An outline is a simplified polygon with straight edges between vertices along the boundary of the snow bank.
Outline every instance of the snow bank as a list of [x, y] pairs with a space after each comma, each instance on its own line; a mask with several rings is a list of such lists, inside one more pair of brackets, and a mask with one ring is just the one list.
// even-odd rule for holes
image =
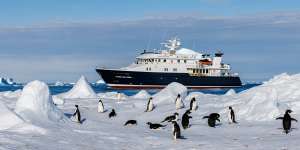
[[156, 104], [159, 103], [165, 102], [170, 103], [174, 103], [176, 98], [179, 93], [183, 99], [187, 94], [187, 88], [183, 85], [179, 83], [175, 82], [173, 82], [159, 92], [154, 95], [153, 98], [153, 102], [154, 100]]
[[148, 99], [152, 96], [145, 90], [142, 90], [140, 91], [136, 94], [132, 96], [131, 97], [135, 99]]
[[97, 96], [96, 94], [85, 77], [83, 76], [81, 76], [81, 77], [73, 87], [71, 90], [65, 93], [59, 94], [55, 99], [59, 98], [66, 99], [84, 98], [97, 98]]
[[240, 119], [255, 121], [266, 121], [273, 120], [280, 115], [284, 113], [287, 108], [291, 109], [296, 113], [300, 113], [300, 74], [292, 75], [285, 74], [281, 74], [273, 78], [261, 85], [242, 92], [237, 94], [230, 90], [224, 95], [219, 96], [217, 95], [204, 94], [197, 92], [191, 93], [187, 98], [195, 97], [200, 100], [201, 104], [200, 107], [200, 111], [203, 110], [202, 113], [207, 113], [207, 111], [219, 111], [219, 113], [226, 117], [226, 115], [229, 106], [233, 106], [233, 107], [236, 112], [237, 118]]
[[5, 104], [3, 104], [0, 100], [0, 119], [1, 117], [0, 126], [0, 130], [2, 130], [7, 129], [22, 123], [24, 122], [21, 118], [17, 116], [14, 112], [7, 108]]
[[54, 105], [51, 95], [49, 94], [49, 90], [48, 86], [44, 83], [39, 81], [35, 81], [28, 83], [23, 89], [23, 91], [21, 95], [16, 104], [16, 106], [15, 110], [21, 117], [27, 121], [35, 123], [46, 122], [44, 121], [58, 122], [63, 121], [65, 118], [64, 114]]

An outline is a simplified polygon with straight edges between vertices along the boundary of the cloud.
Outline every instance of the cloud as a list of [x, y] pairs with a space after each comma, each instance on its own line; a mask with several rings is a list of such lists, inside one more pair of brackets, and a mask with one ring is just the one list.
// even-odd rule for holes
[[97, 65], [101, 66], [120, 67], [126, 66], [133, 62], [135, 56], [146, 48], [161, 48], [160, 43], [170, 37], [175, 35], [179, 36], [182, 40], [184, 47], [191, 48], [210, 53], [212, 53], [219, 49], [225, 52], [225, 61], [231, 64], [235, 71], [239, 72], [242, 76], [242, 80], [252, 80], [255, 73], [255, 80], [265, 80], [275, 74], [282, 72], [289, 72], [293, 73], [297, 72], [297, 62], [300, 51], [300, 32], [299, 28], [300, 22], [300, 12], [275, 12], [273, 13], [259, 14], [240, 16], [210, 16], [202, 14], [160, 15], [156, 15], [137, 20], [133, 20], [86, 23], [84, 22], [63, 22], [28, 26], [24, 27], [4, 27], [0, 28], [0, 64], [3, 76], [12, 76], [17, 79], [23, 81], [38, 79], [49, 81], [54, 81], [58, 79], [69, 81], [75, 81], [80, 74], [84, 74], [95, 80], [99, 78], [94, 69]]

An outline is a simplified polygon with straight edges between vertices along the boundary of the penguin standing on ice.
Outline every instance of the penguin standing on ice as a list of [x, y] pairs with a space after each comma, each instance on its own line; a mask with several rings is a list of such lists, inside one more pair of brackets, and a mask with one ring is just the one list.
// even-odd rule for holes
[[183, 129], [185, 129], [189, 128], [189, 119], [190, 119], [193, 117], [188, 115], [192, 112], [189, 110], [188, 110], [183, 114], [181, 122], [182, 124]]
[[216, 123], [216, 121], [219, 121], [220, 123], [219, 117], [221, 116], [217, 113], [212, 113], [208, 116], [204, 116], [203, 119], [208, 118], [208, 125], [211, 127], [215, 127]]
[[235, 119], [235, 114], [233, 108], [230, 106], [229, 105], [228, 118], [229, 124], [233, 123], [237, 123]]
[[174, 140], [178, 140], [176, 139], [181, 138], [181, 134], [180, 127], [177, 123], [176, 121], [172, 121], [173, 126], [172, 131]]
[[99, 113], [103, 113], [104, 111], [104, 105], [101, 99], [100, 99], [98, 103], [98, 111]]
[[81, 123], [81, 116], [78, 105], [75, 105], [76, 109], [75, 113], [73, 114], [73, 118], [74, 118], [76, 122]]
[[190, 102], [190, 111], [195, 111], [199, 108], [198, 107], [195, 97], [193, 97]]
[[112, 109], [112, 110], [109, 114], [109, 118], [117, 116], [117, 115], [114, 109]]
[[174, 114], [174, 115], [168, 116], [161, 122], [169, 121], [167, 122], [176, 121], [179, 119], [179, 115], [176, 111]]
[[147, 108], [146, 108], [145, 112], [151, 112], [154, 108], [153, 99], [154, 98], [150, 97], [147, 104]]
[[176, 109], [179, 109], [184, 108], [184, 104], [181, 98], [181, 97], [179, 93], [175, 101], [176, 107]]
[[290, 109], [286, 110], [284, 117], [279, 117], [275, 119], [277, 120], [282, 119], [282, 121], [283, 129], [284, 129], [286, 134], [288, 134], [291, 128], [291, 121], [296, 121], [297, 123], [297, 120], [293, 118], [289, 115], [292, 111], [293, 110], [288, 110]]

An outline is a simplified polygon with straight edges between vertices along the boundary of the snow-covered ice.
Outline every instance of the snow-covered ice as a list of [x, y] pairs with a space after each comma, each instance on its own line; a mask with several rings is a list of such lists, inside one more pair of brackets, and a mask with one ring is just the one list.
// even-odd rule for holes
[[[178, 83], [173, 83], [169, 85], [164, 89], [153, 95], [153, 101], [155, 105], [155, 109], [150, 112], [145, 112], [148, 94], [144, 91], [140, 91], [136, 96], [127, 96], [123, 93], [121, 93], [123, 100], [120, 104], [117, 100], [117, 92], [98, 93], [108, 111], [104, 113], [97, 113], [98, 100], [94, 99], [78, 98], [78, 95], [73, 98], [65, 99], [65, 103], [56, 107], [52, 102], [48, 87], [43, 83], [36, 81], [29, 84], [23, 89], [22, 94], [12, 93], [0, 93], [0, 100], [4, 105], [0, 105], [1, 109], [5, 111], [3, 114], [8, 114], [21, 120], [17, 128], [4, 129], [0, 131], [0, 149], [95, 149], [123, 150], [142, 149], [160, 150], [165, 149], [196, 149], [228, 149], [232, 150], [251, 149], [259, 150], [272, 149], [284, 149], [295, 150], [300, 149], [300, 145], [299, 140], [300, 136], [299, 123], [292, 123], [293, 131], [287, 135], [282, 132], [281, 122], [274, 119], [284, 114], [285, 109], [289, 108], [295, 111], [290, 115], [299, 120], [300, 116], [300, 74], [293, 75], [283, 74], [273, 78], [261, 85], [239, 93], [229, 90], [226, 94], [222, 95], [205, 94], [200, 92], [192, 92], [188, 93], [187, 88]], [[185, 139], [180, 139], [175, 142], [172, 138], [172, 126], [168, 123], [162, 123], [167, 125], [163, 130], [150, 130], [146, 124], [149, 121], [155, 123], [159, 123], [168, 115], [178, 112], [180, 116], [189, 108], [181, 109], [176, 111], [174, 102], [178, 94], [181, 94], [184, 103], [188, 106], [191, 98], [195, 97], [198, 104], [198, 110], [192, 112], [191, 127], [185, 130], [182, 129], [182, 134]], [[66, 116], [70, 116], [75, 110], [74, 104], [78, 104], [80, 109], [83, 121], [82, 125], [72, 122], [66, 122], [62, 123], [53, 121], [45, 126], [42, 123], [35, 126], [24, 125], [32, 122], [19, 110], [30, 110], [30, 116], [40, 115], [37, 119], [46, 118], [54, 111], [47, 108], [52, 108], [64, 113]], [[207, 127], [207, 120], [202, 119], [203, 116], [215, 112], [221, 114], [221, 123], [215, 128]], [[228, 106], [232, 106], [236, 113], [238, 124], [227, 124], [227, 117]], [[126, 120], [136, 119], [139, 125], [126, 127], [123, 126]], [[108, 114], [112, 109], [116, 109], [117, 117], [109, 119]], [[78, 89], [84, 89], [85, 84], [78, 84]], [[17, 101], [17, 106], [10, 104]], [[43, 115], [44, 111], [49, 113], [47, 115]], [[12, 111], [15, 109], [19, 116]], [[44, 107], [49, 105], [50, 103], [51, 107]]]
[[40, 81], [33, 81], [29, 83], [24, 87], [24, 88], [21, 95], [17, 101], [15, 110], [17, 114], [21, 116], [24, 119], [29, 122], [36, 123], [42, 123], [51, 121], [56, 122], [65, 121], [66, 119], [63, 112], [58, 109], [53, 103], [51, 95], [50, 96], [48, 85]]

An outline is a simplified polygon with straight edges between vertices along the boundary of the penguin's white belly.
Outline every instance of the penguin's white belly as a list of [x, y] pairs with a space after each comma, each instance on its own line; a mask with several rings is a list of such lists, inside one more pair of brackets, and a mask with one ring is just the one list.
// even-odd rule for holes
[[192, 109], [193, 111], [197, 110], [198, 107], [195, 101], [192, 105]]
[[176, 109], [180, 109], [184, 107], [184, 105], [181, 99], [177, 99], [176, 102]]
[[98, 105], [98, 112], [102, 112], [100, 113], [104, 112], [104, 108], [102, 104], [100, 102]]
[[230, 110], [228, 113], [228, 121], [229, 123], [233, 123], [233, 119], [232, 121]]
[[146, 111], [152, 111], [154, 108], [153, 102], [151, 100], [148, 107], [148, 110]]

